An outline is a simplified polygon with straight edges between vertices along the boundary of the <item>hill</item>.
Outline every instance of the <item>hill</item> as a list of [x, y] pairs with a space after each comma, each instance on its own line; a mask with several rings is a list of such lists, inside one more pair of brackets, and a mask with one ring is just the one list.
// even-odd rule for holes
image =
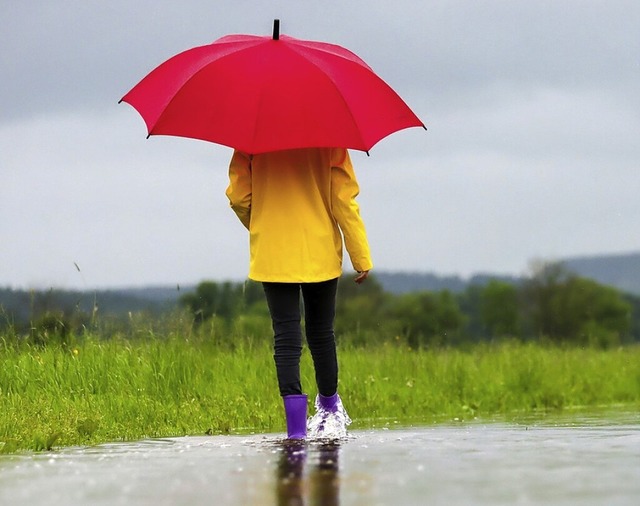
[[[559, 262], [569, 271], [581, 277], [591, 279], [601, 284], [611, 286], [623, 292], [631, 295], [640, 296], [640, 252], [623, 254], [590, 256], [566, 258]], [[462, 292], [470, 285], [485, 285], [492, 279], [515, 284], [520, 283], [524, 278], [512, 276], [485, 274], [479, 274], [467, 279], [456, 276], [440, 276], [432, 273], [384, 272], [375, 272], [376, 277], [387, 291], [394, 293], [403, 293], [422, 290], [433, 291], [448, 290], [454, 292]]]
[[523, 279], [513, 276], [496, 275], [486, 274], [479, 274], [475, 275], [470, 278], [464, 278], [457, 276], [440, 276], [432, 273], [408, 272], [383, 272], [375, 272], [375, 277], [386, 291], [397, 294], [419, 291], [439, 291], [446, 290], [456, 293], [462, 292], [470, 285], [484, 285], [493, 280], [497, 280], [513, 284], [519, 283]]
[[[118, 315], [142, 311], [152, 314], [159, 314], [175, 307], [182, 295], [195, 290], [195, 285], [171, 287], [165, 286], [84, 291], [70, 291], [53, 289], [39, 291], [17, 290], [9, 288], [0, 288], [0, 317], [7, 323], [27, 322], [35, 314], [41, 314], [47, 310], [71, 312], [78, 311], [89, 315], [96, 309], [100, 315]], [[560, 262], [570, 271], [582, 277], [592, 279], [601, 284], [612, 286], [625, 293], [640, 297], [640, 253], [567, 258]], [[415, 272], [384, 272], [375, 272], [375, 277], [386, 291], [396, 294], [418, 291], [437, 291], [448, 290], [455, 293], [463, 292], [469, 285], [484, 285], [494, 279], [515, 284], [522, 282], [523, 278], [512, 276], [481, 274], [468, 278], [456, 276], [441, 276], [433, 273]]]
[[566, 259], [561, 262], [567, 269], [583, 277], [595, 280], [599, 283], [612, 286], [623, 292], [634, 295], [640, 296], [640, 253], [628, 253], [625, 254], [576, 257]]
[[61, 312], [68, 314], [80, 313], [91, 314], [96, 311], [101, 315], [125, 315], [129, 312], [147, 312], [153, 314], [159, 314], [174, 307], [179, 297], [183, 293], [175, 288], [159, 287], [87, 291], [59, 290], [53, 289], [40, 291], [26, 290], [15, 290], [8, 288], [0, 288], [0, 318], [11, 324], [23, 324], [29, 321], [33, 316], [51, 311], [56, 313]]

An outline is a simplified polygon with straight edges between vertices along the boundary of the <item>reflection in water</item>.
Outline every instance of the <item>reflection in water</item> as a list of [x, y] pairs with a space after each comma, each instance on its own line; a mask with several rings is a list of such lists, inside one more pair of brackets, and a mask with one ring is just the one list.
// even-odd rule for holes
[[276, 482], [277, 492], [277, 505], [283, 505], [294, 506], [303, 505], [302, 477], [306, 458], [306, 444], [304, 441], [292, 440], [285, 440], [282, 444], [281, 453], [277, 468], [277, 478]]
[[[304, 441], [284, 440], [280, 445], [280, 457], [278, 461], [276, 486], [277, 500], [277, 505], [297, 506], [304, 505], [307, 494], [310, 505], [327, 506], [339, 506], [339, 467], [338, 463], [339, 445], [338, 441], [330, 441], [315, 443], [309, 443]], [[308, 473], [305, 475], [305, 464], [309, 456], [309, 464]]]
[[337, 442], [326, 442], [318, 446], [319, 459], [316, 465], [311, 472], [310, 478], [311, 484], [311, 504], [326, 506], [337, 506], [339, 503], [339, 472], [338, 460], [339, 446]]

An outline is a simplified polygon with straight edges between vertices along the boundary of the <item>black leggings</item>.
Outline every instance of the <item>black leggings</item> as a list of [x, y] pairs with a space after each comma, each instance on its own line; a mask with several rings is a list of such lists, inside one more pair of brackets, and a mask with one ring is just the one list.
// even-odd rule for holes
[[306, 335], [307, 341], [313, 360], [318, 391], [322, 396], [331, 396], [337, 392], [338, 370], [334, 329], [333, 329], [338, 278], [332, 280], [315, 283], [280, 283], [264, 282], [263, 285], [272, 320], [274, 335], [274, 355], [279, 389], [282, 396], [302, 393], [300, 377], [300, 361], [302, 346], [300, 291], [303, 297]]

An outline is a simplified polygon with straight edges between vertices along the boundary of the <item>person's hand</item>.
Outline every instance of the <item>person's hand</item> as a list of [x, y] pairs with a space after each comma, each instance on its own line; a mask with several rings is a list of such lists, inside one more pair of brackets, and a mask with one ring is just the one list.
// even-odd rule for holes
[[368, 270], [364, 271], [357, 271], [358, 273], [354, 280], [356, 284], [360, 284], [366, 280], [369, 274]]

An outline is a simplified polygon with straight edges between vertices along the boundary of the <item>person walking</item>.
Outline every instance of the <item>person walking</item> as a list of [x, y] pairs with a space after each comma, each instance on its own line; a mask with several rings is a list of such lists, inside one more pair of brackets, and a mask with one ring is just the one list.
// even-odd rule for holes
[[[235, 149], [229, 167], [229, 185], [226, 192], [231, 208], [249, 232], [250, 253], [249, 278], [262, 283], [270, 313], [274, 334], [274, 355], [279, 391], [283, 399], [288, 439], [303, 439], [307, 437], [343, 437], [351, 421], [338, 394], [338, 366], [334, 329], [337, 283], [342, 273], [343, 241], [356, 274], [355, 282], [359, 284], [365, 280], [373, 266], [366, 232], [356, 199], [359, 189], [348, 151], [342, 148], [303, 148], [250, 155]], [[302, 334], [300, 294], [303, 301], [306, 339], [313, 361], [317, 389], [316, 412], [307, 422], [307, 395], [303, 393], [300, 377], [300, 361], [302, 349]]]

